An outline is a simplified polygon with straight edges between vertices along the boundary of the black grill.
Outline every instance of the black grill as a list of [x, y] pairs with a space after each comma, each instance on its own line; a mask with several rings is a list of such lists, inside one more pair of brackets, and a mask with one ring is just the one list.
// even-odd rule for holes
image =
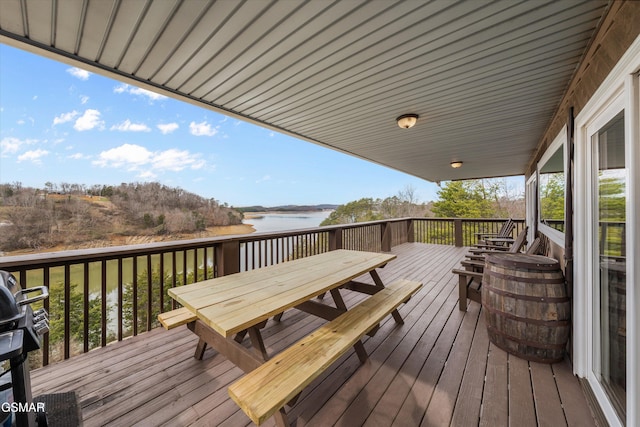
[[9, 370], [2, 374], [0, 391], [11, 390], [12, 401], [1, 402], [0, 419], [0, 425], [4, 425], [11, 416], [15, 416], [15, 422], [18, 427], [30, 427], [36, 425], [36, 416], [38, 412], [44, 412], [44, 405], [32, 401], [29, 371], [27, 359], [28, 353], [41, 347], [40, 337], [49, 331], [48, 316], [44, 309], [33, 311], [30, 304], [48, 298], [48, 290], [44, 286], [25, 289], [21, 289], [20, 285], [12, 274], [0, 270], [0, 362], [9, 361]]

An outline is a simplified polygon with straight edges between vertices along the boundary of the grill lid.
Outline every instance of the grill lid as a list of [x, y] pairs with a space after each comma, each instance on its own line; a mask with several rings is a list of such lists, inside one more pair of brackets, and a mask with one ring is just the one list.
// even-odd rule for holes
[[5, 271], [0, 271], [0, 330], [4, 330], [8, 327], [11, 328], [10, 323], [15, 321], [22, 317], [22, 313], [16, 302], [13, 292], [19, 290], [19, 286], [17, 281], [13, 275]]

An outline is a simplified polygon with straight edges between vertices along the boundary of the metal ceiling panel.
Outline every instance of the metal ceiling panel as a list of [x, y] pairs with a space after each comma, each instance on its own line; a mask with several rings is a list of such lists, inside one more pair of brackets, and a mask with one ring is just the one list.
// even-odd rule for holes
[[[607, 6], [608, 0], [464, 1], [302, 0], [161, 0], [1, 0], [0, 5], [0, 41], [17, 46], [245, 120], [433, 181], [523, 174]], [[416, 127], [408, 130], [398, 128], [394, 119], [405, 112], [421, 115]], [[465, 162], [461, 169], [452, 169], [448, 164], [456, 159]]]

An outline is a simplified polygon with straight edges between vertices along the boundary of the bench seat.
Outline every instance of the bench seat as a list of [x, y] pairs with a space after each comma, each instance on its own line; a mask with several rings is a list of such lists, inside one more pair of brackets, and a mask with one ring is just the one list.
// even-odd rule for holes
[[283, 414], [284, 405], [296, 397], [299, 393], [351, 347], [358, 344], [364, 335], [378, 325], [381, 320], [391, 313], [421, 287], [421, 283], [402, 279], [394, 282], [304, 338], [244, 376], [229, 387], [228, 391], [230, 396], [251, 419], [255, 424], [259, 425], [279, 411]]
[[158, 314], [158, 319], [162, 325], [165, 329], [170, 330], [179, 326], [195, 321], [197, 317], [192, 311], [185, 307], [183, 307], [174, 310]]

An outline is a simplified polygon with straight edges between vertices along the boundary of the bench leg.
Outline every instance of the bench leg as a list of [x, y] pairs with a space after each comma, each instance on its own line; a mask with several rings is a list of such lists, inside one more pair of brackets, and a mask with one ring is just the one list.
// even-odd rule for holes
[[274, 320], [278, 322], [280, 322], [284, 313], [285, 312], [282, 312], [274, 316]]
[[274, 414], [274, 416], [275, 422], [277, 427], [295, 427], [296, 423], [296, 420], [292, 423], [289, 422], [288, 417], [283, 407], [279, 411]]
[[391, 313], [397, 324], [404, 324], [404, 321], [396, 308]]
[[359, 341], [355, 343], [354, 348], [357, 355], [361, 363], [365, 363], [368, 359], [368, 355], [361, 340], [359, 340]]

